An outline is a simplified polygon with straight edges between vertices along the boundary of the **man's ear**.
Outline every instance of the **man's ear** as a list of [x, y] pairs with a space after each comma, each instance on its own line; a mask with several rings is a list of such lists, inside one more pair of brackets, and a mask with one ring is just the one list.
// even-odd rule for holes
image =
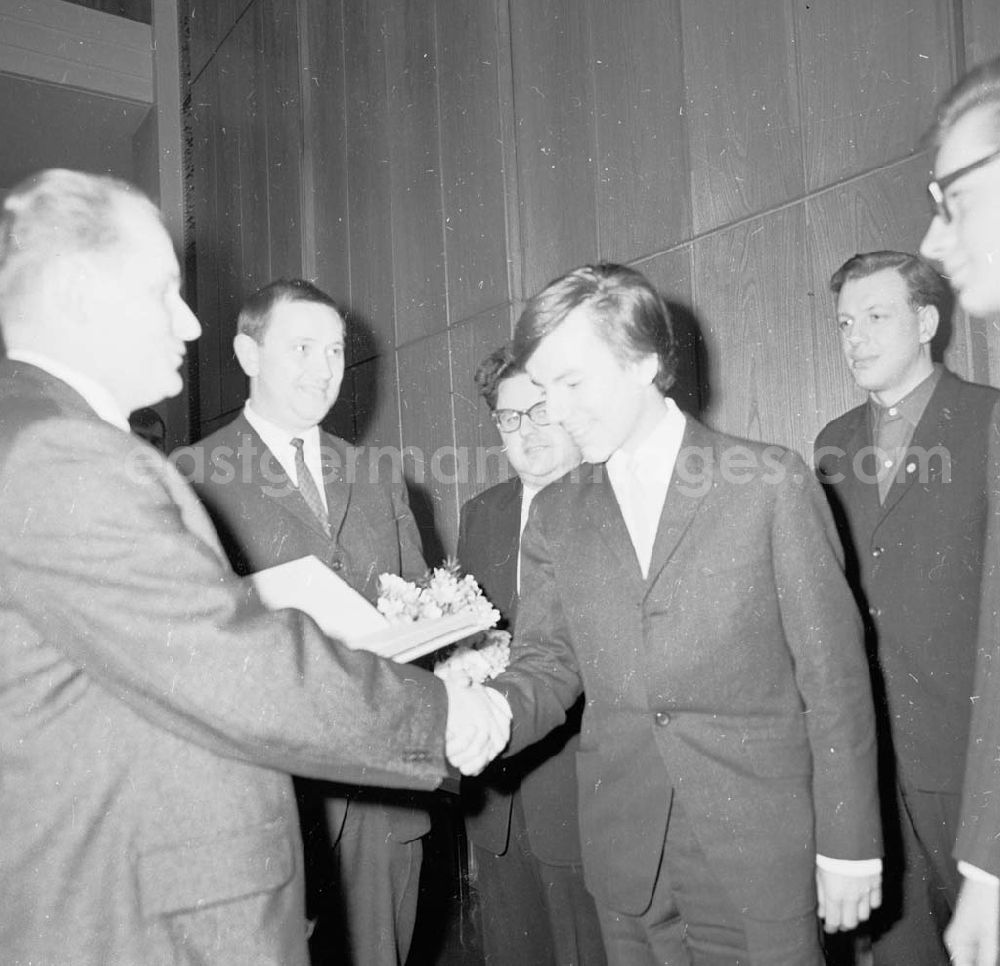
[[640, 383], [644, 385], [653, 383], [659, 370], [659, 357], [654, 353], [650, 353], [645, 355], [633, 363], [634, 369]]
[[919, 337], [921, 344], [927, 344], [931, 342], [937, 331], [940, 319], [939, 310], [934, 306], [929, 305], [920, 307], [917, 311]]
[[259, 371], [259, 345], [253, 338], [243, 333], [238, 333], [235, 337], [233, 342], [235, 354], [245, 374], [251, 378], [257, 376]]

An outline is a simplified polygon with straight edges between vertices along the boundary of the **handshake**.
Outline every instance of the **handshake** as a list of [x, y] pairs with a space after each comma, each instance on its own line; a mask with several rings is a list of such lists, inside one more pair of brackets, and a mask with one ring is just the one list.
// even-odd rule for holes
[[479, 774], [506, 746], [510, 737], [511, 709], [506, 699], [496, 690], [475, 683], [445, 679], [445, 684], [448, 696], [445, 748], [447, 760], [464, 775], [471, 776]]

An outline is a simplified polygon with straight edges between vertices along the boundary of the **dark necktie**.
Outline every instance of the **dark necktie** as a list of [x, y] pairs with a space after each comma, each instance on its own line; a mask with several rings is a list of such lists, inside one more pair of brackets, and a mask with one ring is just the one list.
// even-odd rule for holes
[[304, 441], [300, 438], [292, 438], [291, 444], [295, 449], [295, 467], [298, 484], [298, 490], [311, 510], [322, 525], [325, 531], [329, 529], [329, 520], [327, 512], [315, 481], [306, 464], [303, 451]]

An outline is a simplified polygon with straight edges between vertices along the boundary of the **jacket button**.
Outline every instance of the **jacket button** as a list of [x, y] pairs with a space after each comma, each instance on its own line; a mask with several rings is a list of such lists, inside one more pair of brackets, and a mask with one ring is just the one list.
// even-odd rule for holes
[[657, 725], [661, 726], [665, 726], [669, 724], [671, 719], [669, 714], [661, 711], [662, 712], [656, 712], [654, 716]]
[[881, 556], [884, 552], [884, 548], [880, 547], [874, 547], [871, 552], [873, 558], [877, 558]]
[[871, 617], [878, 618], [881, 614], [881, 609], [875, 606], [869, 606], [869, 613]]

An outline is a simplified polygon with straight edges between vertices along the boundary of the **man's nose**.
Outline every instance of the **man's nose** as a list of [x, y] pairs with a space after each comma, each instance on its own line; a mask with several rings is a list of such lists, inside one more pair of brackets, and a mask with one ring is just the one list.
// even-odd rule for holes
[[940, 262], [944, 254], [951, 226], [946, 224], [940, 216], [935, 214], [931, 221], [920, 247], [920, 254], [926, 259], [931, 261]]
[[184, 301], [180, 298], [180, 303], [173, 316], [173, 333], [184, 342], [190, 342], [196, 340], [201, 335], [202, 329], [198, 319]]

